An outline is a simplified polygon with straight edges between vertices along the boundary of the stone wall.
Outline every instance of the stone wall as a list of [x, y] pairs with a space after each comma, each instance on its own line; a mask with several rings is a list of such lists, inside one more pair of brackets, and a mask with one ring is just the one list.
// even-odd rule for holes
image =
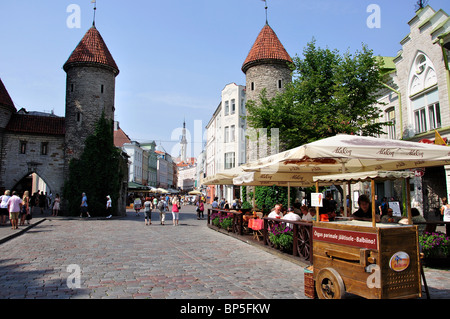
[[[63, 189], [64, 181], [63, 173], [64, 167], [64, 136], [47, 136], [27, 134], [21, 134], [8, 132], [4, 132], [3, 141], [3, 146], [1, 152], [4, 155], [0, 159], [1, 163], [0, 180], [0, 185], [3, 185], [5, 189], [12, 189], [24, 178], [34, 172], [40, 176], [46, 183], [53, 194], [61, 194]], [[25, 154], [21, 154], [20, 149], [21, 142], [26, 142], [26, 149]], [[41, 152], [42, 143], [47, 143], [47, 153], [46, 155]]]

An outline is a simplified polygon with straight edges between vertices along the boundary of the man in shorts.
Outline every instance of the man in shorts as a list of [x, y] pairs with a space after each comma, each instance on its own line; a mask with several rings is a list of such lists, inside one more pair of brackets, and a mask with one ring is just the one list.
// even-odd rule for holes
[[91, 217], [88, 211], [87, 197], [85, 193], [83, 191], [82, 195], [82, 199], [80, 207], [80, 218], [84, 217], [83, 216], [83, 213], [86, 213], [89, 218]]
[[17, 196], [17, 192], [13, 190], [13, 194], [12, 196], [8, 201], [7, 203], [12, 229], [18, 229], [18, 224], [19, 214], [21, 210], [22, 206], [22, 200], [21, 198]]
[[144, 215], [145, 225], [151, 225], [151, 217], [152, 207], [153, 205], [151, 201], [151, 198], [147, 197], [145, 202], [144, 203]]

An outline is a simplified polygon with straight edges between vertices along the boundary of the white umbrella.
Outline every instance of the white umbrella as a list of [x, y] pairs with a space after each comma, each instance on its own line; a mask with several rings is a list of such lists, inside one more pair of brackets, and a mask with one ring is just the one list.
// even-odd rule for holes
[[191, 191], [187, 194], [192, 195], [202, 195], [204, 194], [199, 191]]
[[450, 161], [450, 148], [444, 146], [399, 140], [395, 140], [339, 134], [333, 137], [327, 138], [314, 142], [240, 166], [246, 171], [256, 171], [267, 174], [282, 173], [282, 172], [294, 174], [306, 172], [312, 172], [316, 175], [335, 173], [347, 173], [384, 170], [388, 171], [424, 167], [448, 165]]

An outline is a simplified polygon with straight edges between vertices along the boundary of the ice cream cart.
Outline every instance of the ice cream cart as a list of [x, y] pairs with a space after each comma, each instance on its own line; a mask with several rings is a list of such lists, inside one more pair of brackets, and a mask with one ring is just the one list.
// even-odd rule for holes
[[342, 183], [351, 183], [363, 181], [371, 181], [372, 221], [346, 220], [330, 222], [313, 222], [313, 275], [317, 296], [321, 299], [339, 299], [348, 293], [372, 299], [417, 298], [421, 297], [421, 277], [417, 226], [412, 226], [409, 191], [406, 196], [409, 225], [375, 223], [375, 180], [381, 180], [406, 179], [407, 186], [414, 173], [407, 171], [378, 171], [362, 173], [321, 176], [314, 177], [317, 193], [319, 184]]

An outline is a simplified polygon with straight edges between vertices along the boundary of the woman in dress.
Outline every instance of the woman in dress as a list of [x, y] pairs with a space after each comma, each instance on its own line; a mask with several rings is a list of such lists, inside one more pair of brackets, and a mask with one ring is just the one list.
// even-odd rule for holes
[[60, 210], [60, 199], [59, 194], [56, 194], [53, 206], [53, 212], [52, 216], [58, 216], [58, 214]]

